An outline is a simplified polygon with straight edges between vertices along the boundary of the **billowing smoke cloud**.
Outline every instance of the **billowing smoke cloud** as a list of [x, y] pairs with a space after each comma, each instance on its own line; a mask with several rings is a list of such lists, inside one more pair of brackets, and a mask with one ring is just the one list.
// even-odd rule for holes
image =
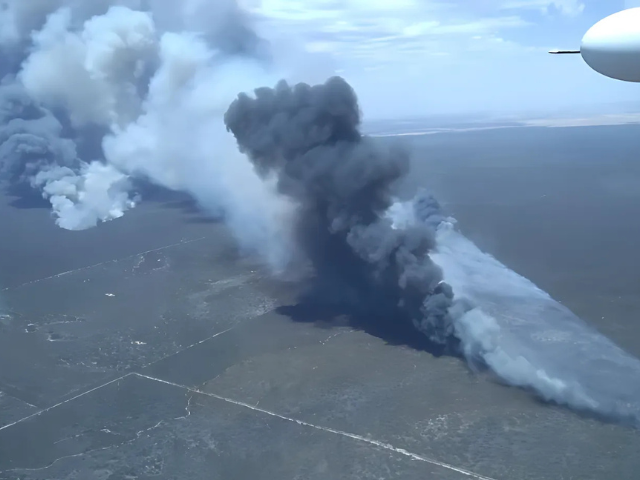
[[[0, 23], [3, 27], [0, 46], [5, 76], [0, 87], [0, 173], [14, 193], [26, 194], [25, 187], [30, 187], [50, 201], [56, 222], [63, 228], [76, 230], [93, 227], [99, 222], [121, 217], [126, 210], [135, 206], [135, 198], [127, 173], [109, 164], [100, 150], [99, 136], [103, 135], [129, 112], [132, 118], [140, 101], [126, 75], [130, 70], [140, 77], [135, 62], [141, 55], [135, 55], [144, 47], [153, 48], [135, 36], [142, 28], [140, 18], [121, 6], [108, 11], [109, 2], [15, 1], [9, 1], [0, 14]], [[98, 142], [86, 152], [92, 156], [84, 161], [78, 154], [78, 143], [86, 147], [98, 131]], [[109, 11], [106, 15], [85, 20], [95, 14]], [[121, 56], [128, 60], [117, 63]], [[74, 31], [74, 25], [79, 25], [80, 30]]]
[[155, 56], [157, 43], [155, 26], [149, 13], [134, 11], [124, 7], [112, 7], [103, 15], [93, 17], [85, 22], [81, 31], [74, 31], [72, 27], [72, 14], [70, 9], [62, 9], [50, 15], [43, 29], [33, 34], [33, 51], [23, 64], [19, 76], [21, 82], [32, 97], [42, 103], [60, 108], [67, 112], [74, 126], [79, 127], [92, 124], [108, 127], [125, 124], [135, 119], [139, 113], [146, 74]]
[[[29, 186], [51, 202], [57, 223], [63, 228], [82, 229], [118, 217], [138, 202], [131, 178], [190, 193], [208, 212], [225, 217], [243, 247], [258, 252], [275, 268], [280, 268], [288, 261], [287, 218], [293, 207], [255, 173], [250, 163], [236, 160], [241, 156], [222, 122], [224, 111], [240, 89], [275, 82], [267, 44], [252, 30], [250, 19], [233, 0], [212, 2], [203, 0], [171, 1], [55, 1], [15, 0], [0, 12], [0, 22], [7, 27], [0, 42], [5, 65], [12, 65], [0, 98], [5, 106], [2, 122], [3, 178], [13, 185]], [[79, 158], [78, 151], [89, 158]]]
[[[278, 190], [299, 205], [294, 227], [297, 243], [312, 263], [318, 277], [328, 285], [340, 285], [333, 293], [357, 289], [355, 296], [358, 302], [369, 305], [372, 299], [385, 301], [398, 321], [411, 321], [435, 342], [444, 344], [451, 338], [452, 328], [450, 310], [453, 305], [453, 291], [442, 279], [442, 271], [430, 260], [429, 253], [435, 246], [435, 227], [426, 220], [398, 230], [384, 214], [392, 204], [393, 186], [408, 172], [409, 156], [399, 145], [383, 146], [359, 134], [360, 113], [355, 92], [342, 78], [333, 77], [324, 84], [312, 86], [301, 83], [292, 87], [282, 80], [275, 88], [257, 88], [254, 98], [242, 93], [225, 114], [226, 125], [236, 138], [242, 152], [246, 153], [263, 176], [276, 174]], [[421, 214], [430, 219], [439, 213], [439, 207], [421, 196], [415, 203]]]
[[9, 182], [15, 193], [22, 193], [25, 188], [38, 188], [51, 203], [59, 225], [68, 229], [81, 229], [95, 226], [98, 222], [117, 218], [134, 205], [128, 194], [129, 184], [126, 176], [114, 168], [99, 162], [85, 163], [77, 157], [75, 141], [62, 137], [63, 127], [52, 113], [34, 102], [19, 84], [0, 85], [0, 175]]
[[37, 32], [44, 26], [49, 15], [62, 9], [67, 9], [71, 16], [71, 22], [75, 28], [81, 28], [83, 22], [95, 15], [103, 15], [111, 6], [118, 5], [127, 6], [133, 9], [139, 9], [144, 2], [140, 0], [94, 0], [90, 1], [80, 0], [4, 0], [0, 6], [0, 51], [2, 55], [2, 62], [0, 66], [0, 73], [4, 74], [16, 71], [31, 49], [31, 38], [32, 32]]

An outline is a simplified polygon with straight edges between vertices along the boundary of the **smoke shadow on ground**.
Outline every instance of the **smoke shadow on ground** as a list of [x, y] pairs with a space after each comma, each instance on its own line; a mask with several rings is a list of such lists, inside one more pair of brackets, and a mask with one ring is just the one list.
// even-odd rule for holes
[[195, 201], [189, 198], [185, 199], [172, 200], [162, 204], [162, 208], [168, 209], [177, 210], [186, 215], [199, 215], [203, 213]]
[[8, 197], [13, 198], [8, 205], [17, 209], [47, 209], [51, 208], [50, 202], [42, 196], [42, 194], [33, 189], [29, 185], [23, 184], [7, 184], [2, 185], [2, 189]]
[[[478, 376], [503, 388], [516, 388], [529, 394], [532, 401], [545, 408], [558, 408], [569, 411], [586, 421], [592, 421], [635, 429], [639, 428], [638, 418], [634, 411], [614, 409], [589, 408], [570, 402], [549, 398], [532, 386], [511, 384], [490, 367], [481, 357], [466, 358], [463, 354], [459, 338], [451, 336], [447, 344], [434, 343], [414, 326], [409, 318], [403, 317], [392, 297], [385, 299], [376, 297], [374, 292], [336, 281], [333, 285], [321, 284], [315, 279], [298, 285], [298, 291], [294, 302], [276, 308], [277, 313], [287, 317], [295, 322], [306, 323], [322, 329], [349, 328], [360, 331], [380, 339], [390, 346], [402, 346], [428, 353], [437, 358], [444, 356], [453, 357], [463, 362], [470, 374]], [[349, 298], [357, 298], [357, 302], [349, 301]]]
[[198, 215], [200, 216], [190, 217], [186, 220], [186, 223], [193, 224], [219, 224], [224, 221], [220, 218], [211, 216]]
[[138, 192], [143, 202], [152, 202], [158, 204], [161, 208], [178, 211], [186, 217], [185, 222], [193, 224], [217, 224], [223, 222], [223, 218], [219, 215], [208, 214], [204, 209], [199, 206], [196, 200], [191, 196], [183, 192], [179, 192], [138, 180], [135, 183], [135, 191]]
[[[445, 355], [460, 358], [457, 338], [446, 344], [435, 343], [417, 329], [408, 318], [404, 318], [395, 304], [387, 299], [375, 298], [370, 292], [364, 296], [355, 295], [351, 298], [368, 298], [366, 302], [351, 302], [344, 299], [344, 289], [334, 286], [329, 289], [312, 281], [302, 287], [302, 292], [297, 297], [295, 303], [276, 308], [276, 312], [296, 322], [312, 324], [319, 328], [327, 329], [341, 327], [346, 327], [361, 331], [380, 339], [390, 346], [403, 346], [428, 353], [438, 358]], [[342, 290], [340, 294], [335, 294], [336, 290]]]
[[366, 314], [362, 312], [357, 312], [344, 306], [324, 305], [306, 301], [277, 308], [276, 312], [287, 317], [296, 322], [311, 323], [320, 328], [349, 327], [366, 333], [382, 340], [389, 345], [396, 346], [406, 346], [418, 350], [425, 351], [436, 357], [440, 357], [448, 353], [445, 346], [430, 342], [427, 337], [421, 334], [411, 325], [404, 322], [393, 322], [386, 316], [374, 313]]
[[48, 209], [52, 206], [47, 200], [42, 197], [34, 196], [20, 196], [9, 202], [9, 206], [19, 209]]
[[380, 339], [390, 346], [402, 346], [425, 352], [437, 358], [447, 356], [459, 359], [467, 367], [470, 374], [480, 376], [487, 381], [508, 389], [516, 388], [529, 394], [532, 401], [544, 408], [558, 408], [569, 411], [583, 420], [635, 429], [639, 429], [637, 417], [631, 413], [626, 414], [588, 409], [541, 397], [539, 392], [532, 387], [512, 385], [500, 377], [486, 364], [480, 360], [469, 362], [462, 355], [459, 342], [455, 337], [446, 345], [432, 342], [408, 321], [399, 317], [391, 311], [372, 309], [368, 311], [344, 304], [333, 302], [323, 302], [320, 297], [315, 298], [307, 292], [299, 298], [296, 303], [279, 307], [276, 312], [289, 318], [295, 322], [312, 324], [318, 328], [327, 329], [345, 327], [360, 331]]
[[224, 222], [224, 219], [222, 215], [209, 215], [204, 209], [200, 207], [196, 201], [191, 198], [186, 199], [170, 201], [162, 204], [162, 208], [178, 210], [185, 218], [185, 223], [196, 224], [219, 224]]

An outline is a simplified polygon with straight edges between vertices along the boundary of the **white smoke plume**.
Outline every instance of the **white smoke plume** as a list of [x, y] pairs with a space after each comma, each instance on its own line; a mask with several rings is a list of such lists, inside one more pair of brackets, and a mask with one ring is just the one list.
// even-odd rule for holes
[[[543, 399], [606, 418], [640, 427], [640, 360], [628, 354], [528, 280], [509, 269], [494, 258], [483, 252], [454, 228], [455, 220], [449, 219], [437, 225], [437, 247], [431, 255], [432, 260], [442, 268], [444, 279], [453, 289], [458, 300], [467, 300], [474, 308], [454, 316], [454, 330], [463, 354], [472, 365], [487, 367], [508, 384], [532, 390]], [[416, 212], [413, 203], [396, 203], [388, 213], [398, 228], [405, 228], [409, 225], [430, 219]]]
[[81, 230], [96, 226], [98, 222], [105, 221], [121, 217], [125, 211], [135, 206], [135, 201], [128, 196], [129, 184], [127, 177], [119, 171], [103, 163], [94, 161], [88, 164], [84, 163], [75, 171], [65, 167], [57, 167], [40, 170], [31, 180], [31, 186], [42, 188], [43, 196], [49, 200], [60, 227], [70, 230]]
[[145, 69], [154, 57], [157, 44], [155, 27], [150, 14], [115, 6], [102, 15], [93, 17], [85, 22], [81, 31], [73, 31], [71, 10], [66, 7], [50, 15], [42, 30], [33, 33], [33, 51], [23, 64], [18, 78], [32, 98], [47, 105], [63, 108], [69, 115], [75, 127], [91, 124], [103, 125], [107, 127], [123, 124], [134, 120], [139, 112], [141, 100], [138, 86], [146, 73]]
[[[84, 229], [117, 217], [136, 204], [137, 196], [129, 179], [138, 179], [190, 194], [209, 212], [223, 215], [243, 247], [258, 252], [276, 269], [284, 265], [291, 251], [286, 224], [294, 206], [276, 194], [272, 184], [257, 177], [249, 162], [236, 161], [240, 155], [231, 136], [226, 131], [221, 117], [239, 90], [274, 82], [279, 78], [265, 41], [259, 38], [234, 0], [212, 2], [200, 0], [174, 1], [51, 1], [16, 0], [0, 13], [0, 24], [8, 26], [0, 42], [4, 57], [20, 59], [9, 86], [24, 92], [23, 100], [37, 109], [50, 125], [45, 138], [38, 132], [42, 148], [65, 145], [64, 155], [50, 152], [45, 166], [24, 157], [11, 159], [14, 181], [18, 179], [39, 190], [50, 201], [59, 226], [69, 229]], [[101, 132], [102, 142], [91, 161], [76, 159], [74, 142], [83, 140], [86, 132]], [[6, 148], [26, 140], [23, 136], [13, 138]], [[32, 124], [21, 123], [23, 130]]]

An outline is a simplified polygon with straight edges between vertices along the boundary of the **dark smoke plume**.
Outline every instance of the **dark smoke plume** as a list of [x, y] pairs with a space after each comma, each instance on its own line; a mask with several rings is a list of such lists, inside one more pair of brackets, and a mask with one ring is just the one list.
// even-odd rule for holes
[[282, 80], [275, 88], [260, 88], [255, 91], [255, 98], [241, 93], [225, 113], [225, 123], [236, 138], [242, 152], [247, 154], [261, 175], [276, 174], [279, 192], [291, 198], [300, 206], [295, 227], [298, 244], [313, 265], [318, 280], [324, 288], [332, 287], [327, 295], [342, 295], [341, 299], [364, 311], [380, 312], [381, 307], [401, 321], [411, 321], [433, 341], [440, 344], [448, 342], [453, 332], [449, 310], [453, 303], [453, 291], [442, 279], [442, 271], [430, 260], [429, 253], [435, 246], [435, 225], [433, 218], [440, 215], [437, 203], [423, 195], [413, 203], [417, 213], [427, 221], [396, 229], [384, 214], [392, 204], [393, 186], [408, 172], [409, 158], [407, 151], [397, 146], [383, 146], [360, 134], [360, 112], [355, 92], [345, 80], [335, 76], [322, 85], [298, 84], [292, 87]]
[[75, 171], [79, 166], [75, 143], [71, 140], [60, 137], [63, 127], [52, 113], [32, 100], [20, 85], [13, 83], [0, 85], [0, 177], [6, 179], [15, 189], [29, 188], [36, 174], [58, 168], [65, 168]]

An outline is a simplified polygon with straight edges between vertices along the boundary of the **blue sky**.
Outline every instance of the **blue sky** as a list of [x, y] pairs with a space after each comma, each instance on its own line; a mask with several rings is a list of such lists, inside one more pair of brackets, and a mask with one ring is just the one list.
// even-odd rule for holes
[[579, 48], [581, 38], [588, 29], [601, 18], [627, 7], [640, 6], [640, 0], [297, 0], [245, 0], [244, 4], [263, 19], [262, 26], [283, 40], [315, 54], [314, 60], [343, 75], [357, 88], [365, 114], [369, 117], [420, 116], [426, 114], [463, 114], [467, 113], [516, 114], [535, 112], [578, 111], [588, 107], [606, 111], [608, 103], [640, 101], [640, 85], [620, 82], [603, 77], [590, 70], [579, 56], [553, 56], [545, 53], [552, 48]]

